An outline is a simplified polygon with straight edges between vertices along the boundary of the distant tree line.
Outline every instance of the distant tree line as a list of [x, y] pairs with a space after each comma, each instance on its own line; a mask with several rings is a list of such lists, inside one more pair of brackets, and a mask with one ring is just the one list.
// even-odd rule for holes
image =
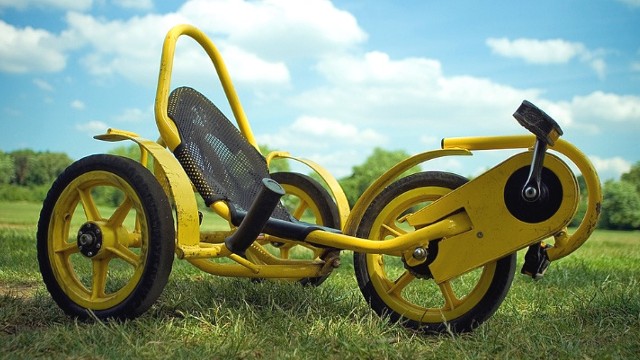
[[629, 172], [622, 174], [619, 181], [610, 180], [606, 182], [603, 187], [603, 194], [604, 198], [602, 206], [602, 216], [600, 222], [600, 226], [604, 228], [625, 230], [640, 229], [640, 162], [632, 166]]
[[0, 150], [0, 200], [9, 201], [42, 201], [51, 184], [55, 179], [66, 167], [72, 163], [72, 159], [65, 153], [47, 152], [38, 152], [28, 149], [24, 149], [6, 153]]
[[[0, 201], [43, 201], [52, 182], [73, 161], [66, 153], [38, 152], [27, 149], [5, 153], [0, 150]], [[632, 166], [629, 172], [623, 174], [619, 180], [608, 180], [603, 185], [604, 200], [601, 207], [600, 228], [626, 230], [640, 229], [640, 161]], [[409, 154], [401, 150], [391, 151], [377, 147], [362, 164], [354, 166], [350, 175], [339, 180], [352, 206], [370, 184], [387, 170], [399, 162], [409, 157]], [[106, 205], [117, 205], [123, 199], [116, 189], [102, 189], [94, 194], [97, 201]], [[578, 181], [581, 191], [581, 196], [577, 213], [572, 225], [578, 225], [586, 210], [586, 200], [585, 185], [583, 177], [578, 175]], [[114, 148], [110, 153], [139, 160], [139, 149], [136, 144]], [[271, 171], [290, 171], [287, 161], [278, 160], [272, 164]], [[421, 171], [419, 165], [408, 171], [405, 175]], [[260, 146], [264, 155], [272, 151], [266, 146]]]

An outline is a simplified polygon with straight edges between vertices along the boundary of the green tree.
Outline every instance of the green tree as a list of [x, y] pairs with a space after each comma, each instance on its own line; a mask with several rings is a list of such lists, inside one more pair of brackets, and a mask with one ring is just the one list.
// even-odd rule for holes
[[124, 145], [118, 146], [110, 150], [108, 153], [113, 155], [117, 155], [129, 158], [134, 160], [139, 161], [140, 157], [140, 147], [135, 143], [131, 143], [128, 145]]
[[631, 167], [630, 171], [621, 175], [621, 179], [622, 181], [626, 181], [632, 184], [636, 187], [636, 191], [640, 194], [640, 161], [639, 161]]
[[10, 154], [13, 159], [14, 165], [14, 169], [15, 173], [13, 182], [17, 185], [25, 186], [28, 185], [27, 182], [35, 157], [35, 152], [30, 149], [22, 149], [11, 152]]
[[15, 167], [13, 159], [10, 154], [5, 153], [0, 150], [0, 185], [10, 184], [13, 180], [15, 175]]
[[22, 149], [9, 153], [13, 160], [14, 168], [14, 174], [13, 183], [20, 186], [30, 186], [47, 185], [54, 181], [55, 179], [72, 161], [67, 154], [63, 153], [43, 152], [36, 152], [30, 149]]
[[[271, 173], [276, 172], [286, 172], [291, 171], [289, 162], [285, 159], [276, 159], [270, 162], [269, 170]], [[259, 145], [260, 151], [265, 158], [269, 153], [275, 151], [267, 145]]]
[[35, 154], [32, 160], [27, 180], [28, 185], [34, 186], [41, 185], [50, 185], [58, 176], [67, 167], [72, 163], [72, 159], [67, 154], [63, 153], [40, 152]]
[[[363, 164], [354, 166], [351, 175], [339, 181], [345, 192], [351, 206], [353, 206], [357, 200], [372, 182], [393, 166], [409, 157], [409, 154], [402, 150], [390, 151], [376, 147], [371, 155], [367, 158]], [[405, 173], [404, 176], [421, 171], [420, 167], [416, 166]]]
[[640, 195], [633, 184], [627, 181], [607, 181], [603, 187], [603, 194], [602, 213], [600, 223], [603, 228], [625, 230], [640, 229]]

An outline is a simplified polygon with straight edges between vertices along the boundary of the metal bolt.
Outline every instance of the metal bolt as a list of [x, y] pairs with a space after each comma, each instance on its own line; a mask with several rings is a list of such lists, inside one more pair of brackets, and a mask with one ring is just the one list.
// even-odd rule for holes
[[426, 258], [428, 254], [427, 250], [421, 247], [417, 247], [413, 252], [413, 257], [418, 260], [422, 260]]
[[93, 256], [93, 252], [90, 251], [86, 254], [89, 256]]
[[483, 238], [484, 235], [483, 232], [477, 232], [477, 235], [476, 233], [477, 238]]
[[95, 238], [91, 235], [86, 233], [84, 233], [79, 237], [79, 241], [81, 245], [90, 245], [93, 243], [94, 239]]

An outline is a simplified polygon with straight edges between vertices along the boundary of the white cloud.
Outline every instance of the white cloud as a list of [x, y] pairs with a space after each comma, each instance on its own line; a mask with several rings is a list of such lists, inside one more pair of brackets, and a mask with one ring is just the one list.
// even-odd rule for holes
[[618, 1], [627, 5], [631, 7], [640, 7], [640, 0], [618, 0]]
[[593, 164], [597, 171], [603, 179], [619, 179], [622, 174], [627, 172], [631, 169], [632, 163], [622, 158], [617, 156], [612, 158], [603, 158], [596, 156], [589, 156], [589, 158]]
[[594, 59], [589, 62], [590, 66], [596, 73], [600, 79], [604, 79], [606, 74], [606, 64], [603, 59]]
[[124, 109], [122, 113], [115, 116], [115, 120], [121, 122], [136, 123], [134, 122], [150, 121], [154, 119], [153, 107], [149, 107], [148, 109], [144, 110], [137, 108], [130, 108]]
[[331, 169], [332, 175], [339, 177], [346, 176], [351, 172], [351, 165], [364, 161], [366, 152], [377, 146], [385, 146], [389, 144], [387, 136], [371, 128], [358, 128], [357, 126], [332, 119], [309, 116], [301, 116], [291, 124], [279, 129], [274, 133], [264, 134], [257, 134], [259, 144], [266, 144], [273, 149], [290, 151], [295, 156], [307, 157], [324, 166]]
[[[89, 72], [97, 76], [111, 76], [118, 75], [140, 84], [154, 84], [157, 80], [157, 75], [164, 33], [177, 24], [191, 21], [178, 14], [170, 14], [162, 16], [152, 15], [131, 18], [125, 22], [100, 20], [84, 14], [70, 13], [67, 18], [70, 25], [70, 33], [90, 45], [90, 53], [83, 58], [82, 62]], [[219, 48], [228, 67], [234, 81], [241, 82], [276, 84], [287, 84], [289, 80], [289, 72], [283, 62], [270, 62], [240, 48], [228, 46], [223, 42]], [[203, 75], [211, 84], [214, 74], [214, 69], [205, 53], [192, 41], [180, 41], [176, 49], [174, 64], [175, 79], [202, 82]]]
[[52, 85], [46, 81], [42, 79], [37, 78], [33, 80], [33, 83], [40, 89], [44, 91], [50, 92], [54, 90], [54, 89]]
[[113, 3], [116, 5], [126, 9], [147, 10], [153, 9], [154, 5], [152, 0], [113, 0]]
[[535, 64], [564, 64], [569, 62], [574, 59], [578, 59], [587, 64], [595, 71], [599, 78], [604, 78], [606, 68], [606, 64], [602, 57], [603, 50], [597, 50], [593, 51], [586, 48], [585, 45], [579, 42], [572, 42], [561, 39], [556, 39], [544, 40], [521, 38], [513, 40], [506, 38], [487, 38], [486, 45], [490, 47], [493, 53], [504, 57], [521, 59], [528, 63]]
[[8, 7], [22, 10], [33, 7], [46, 8], [56, 8], [66, 10], [84, 11], [90, 9], [92, 5], [93, 0], [17, 0], [0, 0], [0, 8], [4, 8]]
[[640, 124], [640, 96], [626, 95], [619, 95], [597, 91], [585, 96], [578, 96], [574, 97], [571, 103], [572, 112], [574, 117], [594, 122], [605, 122], [605, 127], [607, 122], [624, 122]]
[[261, 138], [268, 140], [267, 144], [288, 145], [296, 146], [296, 143], [305, 147], [319, 149], [325, 149], [329, 148], [331, 143], [339, 142], [343, 146], [359, 145], [366, 144], [384, 144], [388, 141], [385, 136], [370, 128], [360, 129], [351, 123], [346, 123], [331, 119], [309, 116], [301, 116], [290, 125], [281, 129], [275, 134], [262, 135]]
[[591, 135], [600, 133], [614, 124], [640, 124], [640, 97], [595, 91], [589, 94], [576, 96], [568, 100], [554, 101], [544, 98], [543, 93], [535, 89], [519, 89], [482, 78], [467, 76], [447, 76], [437, 61], [424, 58], [393, 59], [386, 54], [379, 52], [372, 52], [361, 56], [347, 55], [324, 59], [318, 63], [317, 70], [329, 82], [325, 85], [310, 89], [295, 96], [290, 102], [305, 113], [317, 118], [326, 118], [368, 129], [385, 136], [388, 144], [401, 146], [411, 152], [417, 152], [429, 148], [438, 148], [438, 139], [448, 136], [519, 134], [526, 133], [511, 116], [523, 99], [529, 99], [558, 121], [566, 133], [581, 132]]
[[89, 135], [94, 135], [98, 134], [105, 133], [109, 126], [101, 121], [94, 120], [84, 123], [76, 124], [75, 129], [81, 132], [91, 134]]
[[410, 79], [416, 84], [425, 84], [431, 82], [441, 74], [441, 66], [438, 61], [422, 58], [409, 58], [401, 60], [391, 60], [387, 54], [379, 51], [367, 52], [363, 57], [342, 55], [325, 58], [318, 63], [317, 68], [331, 83], [345, 83], [368, 85], [383, 84], [405, 83]]
[[406, 129], [408, 134], [425, 134], [438, 137], [445, 134], [460, 133], [460, 129], [470, 130], [499, 128], [505, 131], [517, 128], [515, 121], [509, 120], [510, 115], [523, 99], [539, 99], [539, 91], [532, 89], [523, 90], [496, 83], [486, 79], [467, 76], [445, 76], [438, 61], [425, 58], [408, 58], [396, 60], [381, 52], [372, 52], [359, 56], [335, 56], [321, 60], [316, 68], [331, 84], [312, 89], [295, 96], [292, 102], [306, 113], [321, 117], [326, 117], [367, 127], [375, 126], [378, 132], [385, 133], [389, 127]]
[[427, 135], [421, 135], [419, 139], [421, 143], [425, 145], [429, 148], [439, 148], [440, 146], [441, 138], [433, 136]]
[[631, 70], [635, 72], [640, 72], [640, 61], [636, 62], [633, 62], [631, 65]]
[[295, 121], [291, 126], [292, 131], [303, 138], [320, 140], [327, 139], [337, 140], [344, 144], [382, 144], [386, 143], [386, 138], [382, 135], [371, 129], [358, 129], [355, 125], [330, 119], [307, 116], [302, 116]]
[[45, 30], [28, 27], [21, 29], [15, 27], [0, 20], [0, 32], [2, 35], [0, 38], [0, 71], [11, 73], [44, 72], [56, 72], [62, 70], [66, 64], [66, 57], [64, 53], [64, 48], [57, 37]]
[[486, 40], [486, 44], [491, 48], [493, 52], [499, 55], [512, 58], [520, 58], [530, 63], [539, 64], [551, 64], [566, 63], [575, 57], [587, 51], [582, 43], [570, 42], [561, 39], [545, 40], [528, 39], [523, 38], [512, 40], [505, 38], [490, 38]]
[[[330, 52], [346, 49], [365, 40], [367, 35], [360, 28], [352, 15], [337, 8], [328, 0], [315, 0], [302, 2], [290, 0], [271, 0], [259, 1], [229, 0], [217, 1], [191, 0], [182, 5], [176, 12], [162, 15], [150, 14], [125, 20], [105, 20], [71, 11], [67, 16], [69, 28], [65, 36], [75, 42], [89, 45], [89, 53], [82, 58], [82, 64], [95, 76], [122, 76], [139, 84], [148, 84], [156, 81], [162, 41], [165, 33], [173, 26], [180, 23], [191, 23], [206, 32], [216, 44], [223, 56], [234, 81], [256, 84], [288, 86], [291, 75], [283, 60], [293, 57], [317, 57]], [[213, 73], [210, 62], [202, 50], [191, 41], [180, 41], [177, 46], [175, 65], [176, 76], [192, 80], [200, 80], [204, 74]]]
[[90, 53], [82, 58], [82, 62], [91, 74], [99, 76], [111, 76], [118, 75], [139, 83], [154, 83], [157, 76], [161, 47], [164, 33], [173, 25], [185, 22], [185, 19], [175, 15], [149, 15], [142, 17], [134, 17], [126, 21], [97, 19], [89, 15], [72, 12], [67, 14], [67, 22], [70, 27], [66, 35], [74, 41], [88, 45]]
[[264, 60], [253, 54], [235, 46], [223, 46], [225, 62], [229, 64], [230, 68], [234, 70], [233, 80], [240, 82], [249, 82], [273, 84], [287, 84], [290, 80], [290, 75], [287, 66], [282, 62], [269, 62]]
[[77, 100], [73, 100], [70, 105], [71, 107], [77, 110], [81, 110], [85, 109], [85, 103], [80, 100], [76, 99]]
[[321, 54], [349, 48], [366, 40], [367, 35], [359, 26], [354, 16], [348, 12], [338, 9], [329, 0], [271, 0], [261, 1], [225, 0], [213, 2], [205, 0], [191, 0], [184, 4], [178, 12], [206, 31], [226, 37], [231, 42], [267, 58], [291, 56], [315, 57]]

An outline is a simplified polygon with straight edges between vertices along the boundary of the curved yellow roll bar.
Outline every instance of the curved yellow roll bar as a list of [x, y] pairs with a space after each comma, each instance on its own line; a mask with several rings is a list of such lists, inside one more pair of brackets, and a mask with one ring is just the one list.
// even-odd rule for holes
[[250, 144], [257, 148], [257, 143], [252, 132], [248, 121], [234, 87], [223, 59], [213, 42], [201, 31], [193, 26], [184, 24], [175, 26], [167, 33], [163, 45], [158, 83], [155, 101], [155, 117], [160, 134], [168, 147], [172, 151], [181, 143], [176, 126], [170, 119], [167, 112], [169, 92], [176, 44], [179, 37], [185, 35], [190, 37], [200, 44], [212, 61], [239, 128], [241, 132]]

